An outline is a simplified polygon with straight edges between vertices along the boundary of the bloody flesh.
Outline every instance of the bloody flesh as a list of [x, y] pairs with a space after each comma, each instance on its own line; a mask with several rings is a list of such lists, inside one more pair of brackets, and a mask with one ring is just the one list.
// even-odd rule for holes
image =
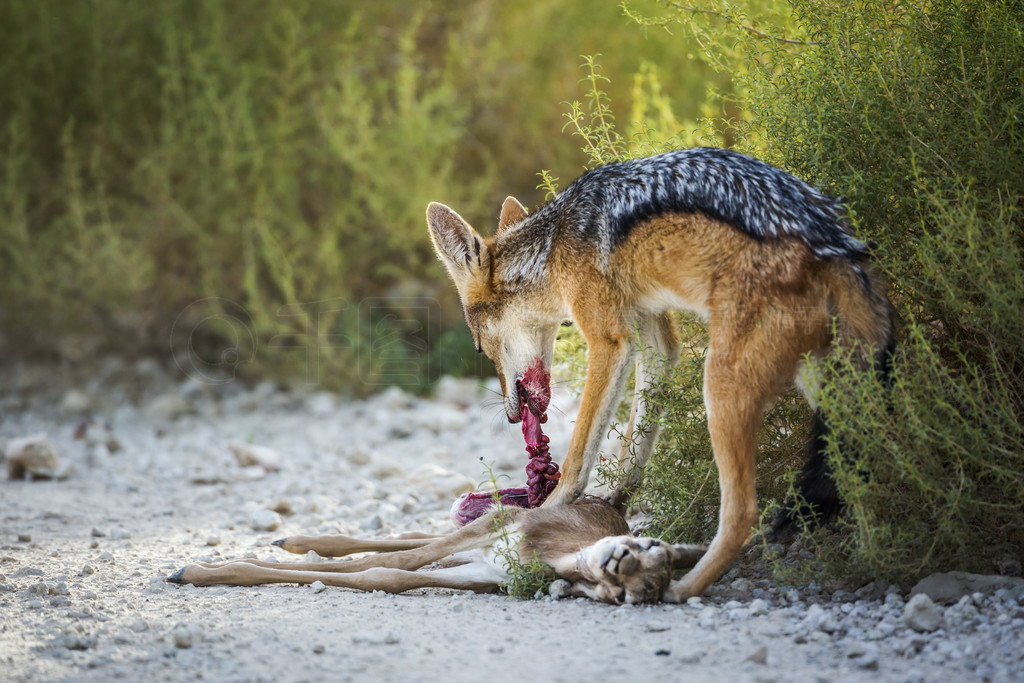
[[550, 376], [537, 358], [529, 367], [516, 385], [520, 400], [520, 417], [522, 432], [530, 458], [526, 467], [528, 486], [502, 489], [496, 492], [476, 492], [465, 494], [457, 500], [452, 510], [452, 520], [458, 526], [462, 526], [479, 517], [490, 509], [497, 494], [503, 505], [531, 508], [540, 506], [556, 486], [560, 476], [557, 463], [552, 462], [549, 451], [549, 438], [543, 434], [541, 426], [546, 420], [546, 411], [550, 398]]

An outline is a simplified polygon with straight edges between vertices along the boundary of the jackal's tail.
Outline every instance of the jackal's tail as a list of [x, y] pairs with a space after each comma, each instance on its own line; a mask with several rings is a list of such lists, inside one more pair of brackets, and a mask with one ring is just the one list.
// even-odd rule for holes
[[[886, 383], [891, 367], [891, 359], [894, 348], [894, 316], [892, 307], [884, 293], [884, 287], [871, 271], [860, 264], [836, 260], [830, 264], [827, 279], [836, 317], [837, 341], [844, 347], [852, 348], [862, 355], [862, 370], [875, 371]], [[843, 508], [825, 451], [830, 428], [821, 410], [816, 407], [808, 445], [808, 456], [798, 483], [799, 499], [788, 503], [775, 520], [773, 533], [777, 538], [789, 535], [805, 522], [824, 522], [833, 519]], [[844, 452], [842, 457], [852, 457], [850, 453]]]

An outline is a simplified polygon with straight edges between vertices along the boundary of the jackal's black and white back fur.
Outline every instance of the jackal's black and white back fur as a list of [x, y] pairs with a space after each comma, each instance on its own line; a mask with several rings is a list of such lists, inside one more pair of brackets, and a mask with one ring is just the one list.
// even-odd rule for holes
[[595, 244], [605, 255], [621, 243], [637, 223], [658, 214], [697, 212], [724, 222], [759, 240], [791, 237], [799, 239], [821, 260], [841, 258], [859, 261], [865, 257], [867, 246], [847, 233], [844, 225], [845, 209], [841, 202], [823, 194], [807, 183], [769, 164], [733, 151], [716, 148], [691, 148], [631, 161], [611, 163], [585, 173], [549, 203], [501, 236], [501, 245], [518, 256], [506, 262], [505, 281], [531, 282], [542, 274], [553, 242], [574, 238]]

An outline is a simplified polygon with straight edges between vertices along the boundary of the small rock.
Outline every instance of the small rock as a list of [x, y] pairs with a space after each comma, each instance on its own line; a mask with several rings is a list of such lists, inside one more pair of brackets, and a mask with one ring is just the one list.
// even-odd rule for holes
[[990, 594], [1001, 588], [1005, 588], [1019, 593], [1024, 590], [1024, 578], [994, 575], [983, 575], [961, 572], [946, 572], [933, 574], [919, 581], [912, 589], [910, 593], [912, 597], [922, 593], [928, 595], [932, 601], [941, 603], [954, 602], [966, 595], [977, 593]]
[[42, 601], [38, 599], [31, 599], [28, 604], [29, 609], [42, 609], [43, 605]]
[[748, 607], [749, 613], [752, 616], [758, 616], [764, 614], [768, 611], [767, 603], [761, 597], [756, 599], [752, 600]]
[[221, 542], [220, 536], [209, 536], [204, 543], [208, 546], [218, 546]]
[[19, 534], [17, 540], [20, 542], [27, 543], [31, 542], [32, 538], [30, 534]]
[[320, 581], [318, 580], [313, 582], [310, 586], [310, 588], [314, 594], [320, 593], [326, 590], [326, 586]]
[[282, 461], [282, 456], [275, 450], [262, 446], [232, 440], [228, 442], [228, 446], [240, 466], [244, 468], [259, 466], [268, 472], [279, 471]]
[[264, 509], [254, 512], [251, 516], [250, 522], [253, 529], [257, 531], [274, 531], [280, 526], [281, 518], [279, 514], [271, 510]]
[[84, 392], [77, 389], [70, 389], [62, 396], [59, 407], [61, 411], [67, 414], [79, 414], [86, 413], [92, 410], [93, 406], [93, 400]]
[[767, 647], [762, 645], [752, 652], [745, 660], [760, 665], [764, 665], [767, 663], [768, 653]]
[[317, 644], [313, 646], [312, 651], [315, 654], [323, 654], [325, 651], [325, 646], [321, 644]]
[[661, 632], [669, 630], [672, 627], [668, 624], [663, 622], [655, 621], [649, 621], [644, 624], [645, 631], [650, 632]]
[[7, 461], [8, 475], [10, 479], [41, 478], [57, 478], [60, 472], [60, 463], [56, 448], [49, 440], [45, 432], [33, 435], [9, 440], [6, 446], [5, 451]]
[[184, 396], [178, 393], [171, 392], [160, 395], [151, 400], [143, 410], [144, 415], [151, 420], [162, 421], [172, 421], [180, 417], [195, 412], [192, 403]]
[[126, 540], [131, 538], [131, 534], [126, 530], [122, 528], [115, 528], [111, 530], [110, 535], [111, 540]]
[[937, 630], [943, 621], [936, 606], [930, 598], [925, 593], [919, 593], [912, 597], [905, 607], [903, 614], [904, 623], [910, 628], [918, 632], [929, 632]]
[[102, 561], [107, 561], [111, 562], [114, 560], [114, 556], [110, 551], [105, 551], [99, 555], [98, 559]]
[[715, 628], [715, 618], [717, 611], [713, 606], [706, 606], [701, 611], [697, 618], [698, 625], [703, 629]]
[[364, 448], [358, 447], [347, 452], [346, 456], [350, 464], [357, 466], [363, 466], [368, 465], [371, 461], [371, 455], [369, 451]]
[[38, 568], [31, 567], [25, 566], [27, 567], [22, 567], [15, 571], [12, 575], [14, 577], [37, 576], [43, 576], [43, 571]]
[[549, 596], [555, 600], [559, 600], [570, 596], [572, 587], [568, 581], [564, 579], [557, 579], [550, 584], [548, 590]]
[[75, 632], [68, 632], [58, 635], [54, 642], [54, 646], [65, 648], [71, 650], [86, 650], [96, 645], [96, 637], [83, 637]]
[[94, 537], [105, 537], [106, 533], [99, 529], [94, 527], [91, 531], [91, 535]]
[[879, 660], [878, 655], [878, 651], [875, 646], [857, 641], [847, 641], [846, 650], [847, 657], [852, 660], [859, 669], [869, 670], [877, 669]]
[[70, 605], [70, 599], [65, 596], [55, 596], [50, 601], [51, 606], [58, 607], [66, 607]]
[[172, 636], [176, 647], [183, 649], [187, 649], [202, 641], [204, 634], [202, 627], [197, 624], [178, 624], [173, 631]]
[[359, 633], [351, 635], [352, 643], [356, 645], [366, 644], [369, 645], [391, 645], [400, 643], [399, 637], [391, 631], [385, 634], [373, 633]]
[[74, 434], [75, 440], [84, 440], [88, 447], [104, 447], [108, 454], [117, 452], [122, 449], [122, 445], [109, 424], [104, 421], [98, 421], [90, 418], [83, 421], [76, 427]]
[[271, 507], [272, 510], [282, 515], [286, 516], [294, 514], [294, 510], [292, 504], [286, 499], [281, 499]]
[[144, 632], [149, 630], [149, 625], [147, 621], [143, 619], [139, 619], [134, 622], [130, 627], [133, 632], [138, 633]]
[[691, 607], [698, 607], [702, 605], [704, 600], [699, 596], [693, 596], [687, 599], [686, 604]]

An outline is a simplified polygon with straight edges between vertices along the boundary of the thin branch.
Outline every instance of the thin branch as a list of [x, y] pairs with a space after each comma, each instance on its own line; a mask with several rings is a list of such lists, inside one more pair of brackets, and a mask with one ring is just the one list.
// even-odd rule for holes
[[821, 44], [817, 41], [802, 41], [776, 37], [750, 26], [740, 24], [732, 17], [717, 11], [693, 7], [682, 4], [678, 2], [669, 2], [669, 5], [683, 11], [687, 11], [719, 17], [727, 22], [736, 23], [742, 29], [760, 38], [771, 40], [781, 43], [808, 46]]

